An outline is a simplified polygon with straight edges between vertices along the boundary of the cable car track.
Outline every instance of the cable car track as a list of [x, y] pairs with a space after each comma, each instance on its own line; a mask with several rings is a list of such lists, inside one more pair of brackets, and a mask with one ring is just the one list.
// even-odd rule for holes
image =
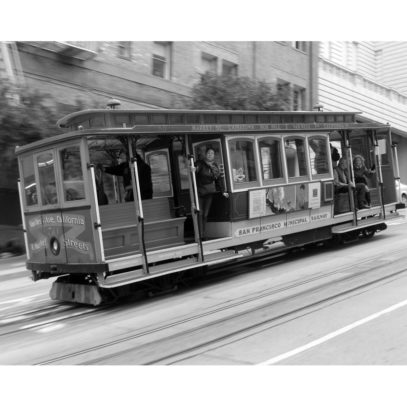
[[[117, 303], [107, 304], [97, 308], [70, 303], [60, 302], [56, 303], [48, 299], [44, 299], [40, 301], [48, 301], [47, 306], [15, 312], [11, 314], [0, 314], [0, 329], [11, 327], [18, 325], [18, 328], [5, 332], [0, 332], [0, 336], [16, 334], [22, 331], [32, 329], [34, 326], [38, 328], [50, 324], [49, 319], [52, 316], [52, 322], [59, 321], [71, 320], [82, 315], [92, 313], [99, 313], [117, 305]], [[215, 267], [202, 279], [198, 279], [194, 282], [189, 281], [189, 285], [184, 286], [188, 289], [194, 286], [212, 284], [230, 277], [248, 273], [248, 267], [258, 269], [262, 267], [269, 267], [283, 261], [292, 261], [298, 258], [298, 256], [311, 255], [313, 250], [309, 248], [309, 252], [298, 251], [290, 258], [284, 257], [293, 249], [279, 250], [275, 252], [261, 253], [250, 258], [245, 258], [238, 260], [233, 264], [228, 264]], [[165, 291], [156, 293], [154, 296], [169, 293]], [[132, 301], [132, 295], [127, 299], [123, 299], [124, 302]], [[22, 301], [24, 307], [33, 305]], [[26, 325], [20, 326], [27, 321], [30, 321]], [[46, 319], [41, 321], [45, 314]], [[77, 310], [83, 308], [83, 312]], [[32, 322], [37, 320], [41, 320], [38, 322]], [[62, 314], [67, 313], [67, 315]]]
[[[268, 326], [283, 323], [285, 319], [312, 312], [317, 308], [326, 306], [333, 301], [340, 301], [351, 295], [357, 295], [360, 291], [380, 283], [385, 283], [404, 274], [407, 270], [404, 266], [394, 269], [395, 263], [405, 263], [405, 256], [392, 261], [383, 259], [383, 255], [379, 255], [360, 263], [358, 272], [353, 265], [341, 267], [329, 272], [309, 278], [303, 278], [276, 288], [267, 289], [246, 298], [220, 305], [211, 310], [203, 312], [146, 330], [81, 350], [42, 361], [38, 365], [58, 364], [65, 361], [71, 364], [102, 364], [107, 361], [137, 351], [141, 356], [141, 362], [134, 363], [143, 365], [158, 364], [171, 364], [185, 360], [197, 354], [205, 352], [210, 348], [221, 346], [227, 341], [231, 342], [242, 336], [251, 336], [255, 330], [267, 329]], [[252, 315], [258, 315], [260, 310], [266, 312], [275, 308], [279, 305], [287, 304], [298, 301], [307, 294], [318, 293], [324, 290], [333, 291], [328, 295], [310, 303], [295, 306], [279, 314], [266, 317], [257, 321], [253, 318], [249, 318], [251, 322], [239, 328], [223, 332], [226, 326], [232, 321], [247, 318]], [[217, 333], [212, 339], [203, 341], [198, 340], [187, 348], [183, 345], [177, 350], [170, 353], [164, 350], [159, 357], [143, 359], [142, 352], [153, 349], [168, 348], [175, 349], [181, 346], [177, 342], [182, 338], [198, 335], [209, 328]], [[160, 338], [136, 345], [130, 343], [157, 334], [164, 335]], [[101, 352], [126, 344], [131, 345], [119, 350], [100, 355]], [[373, 278], [358, 283], [358, 279], [364, 279], [370, 272]], [[405, 250], [396, 250], [389, 253], [393, 255], [399, 255]], [[380, 270], [384, 267], [392, 270], [384, 275]], [[200, 321], [199, 325], [182, 329], [187, 324], [193, 324]], [[357, 283], [346, 289], [340, 287], [352, 282]], [[308, 285], [305, 290], [295, 291]], [[179, 332], [171, 333], [175, 329], [180, 329]], [[279, 298], [275, 296], [286, 294]], [[340, 277], [333, 280], [332, 277]], [[252, 307], [246, 307], [252, 303]]]

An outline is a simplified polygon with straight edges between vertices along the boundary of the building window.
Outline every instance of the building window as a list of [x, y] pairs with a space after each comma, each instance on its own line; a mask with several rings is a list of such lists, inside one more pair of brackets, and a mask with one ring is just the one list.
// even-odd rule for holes
[[152, 59], [152, 75], [160, 77], [166, 79], [170, 79], [171, 59], [171, 43], [167, 42], [154, 42], [154, 45]]
[[223, 60], [222, 63], [222, 74], [226, 76], [237, 76], [238, 72], [238, 65], [233, 63], [226, 60]]
[[306, 42], [302, 41], [292, 41], [291, 43], [293, 48], [294, 48], [303, 52], [306, 52]]
[[217, 74], [217, 66], [218, 58], [215, 56], [206, 53], [202, 53], [201, 56], [201, 63], [203, 72], [207, 72], [215, 74]]
[[127, 41], [120, 41], [118, 44], [118, 57], [122, 59], [131, 60], [131, 42]]
[[298, 111], [305, 110], [305, 90], [306, 89], [295, 86], [293, 90], [293, 109], [294, 111]]
[[279, 79], [277, 79], [277, 83], [276, 86], [278, 99], [282, 102], [284, 102], [284, 110], [292, 110], [291, 104], [292, 94], [291, 86], [289, 82]]

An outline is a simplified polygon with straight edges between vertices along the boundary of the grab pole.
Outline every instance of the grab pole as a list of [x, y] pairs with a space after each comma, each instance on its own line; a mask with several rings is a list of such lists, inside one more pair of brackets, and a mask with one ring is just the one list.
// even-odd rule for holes
[[[353, 159], [352, 154], [349, 137], [351, 133], [347, 132], [345, 134], [345, 144], [347, 156], [347, 161], [348, 171], [351, 177], [352, 182], [355, 184], [355, 181], [353, 167]], [[356, 226], [358, 225], [357, 212], [357, 208], [355, 204], [355, 202], [356, 184], [354, 190], [348, 183], [348, 190], [350, 201], [351, 209], [354, 215], [353, 221], [353, 225]]]
[[195, 215], [197, 218], [197, 228], [198, 232], [197, 235], [199, 244], [201, 261], [204, 261], [204, 253], [202, 241], [202, 233], [200, 225], [199, 216], [200, 218], [200, 209], [198, 192], [197, 188], [196, 175], [196, 169], [193, 155], [189, 155], [188, 158], [190, 162], [190, 166], [192, 183], [194, 200], [194, 211]]
[[144, 216], [141, 195], [137, 162], [137, 158], [133, 156], [132, 149], [131, 139], [129, 137], [128, 143], [130, 162], [129, 164], [131, 172], [131, 177], [134, 200], [136, 210], [138, 231], [138, 235], [141, 248], [142, 255], [143, 261], [143, 267], [146, 274], [149, 274], [148, 258], [147, 255], [145, 240]]
[[88, 164], [88, 168], [90, 171], [91, 177], [91, 181], [93, 193], [94, 198], [92, 203], [94, 204], [96, 216], [96, 221], [94, 225], [98, 232], [99, 241], [101, 253], [101, 261], [105, 263], [105, 256], [104, 249], [102, 232], [101, 225], [101, 221], [98, 201], [97, 198], [97, 194], [96, 179], [95, 175], [94, 164]]

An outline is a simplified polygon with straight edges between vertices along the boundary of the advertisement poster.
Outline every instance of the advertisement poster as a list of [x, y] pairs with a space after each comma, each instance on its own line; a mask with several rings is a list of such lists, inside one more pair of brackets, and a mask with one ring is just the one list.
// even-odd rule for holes
[[286, 213], [309, 208], [308, 195], [308, 184], [299, 184], [295, 185], [267, 188], [266, 193], [266, 214], [277, 214]]
[[250, 191], [249, 196], [249, 218], [261, 217], [266, 215], [266, 191], [267, 190], [264, 189], [260, 190]]
[[317, 183], [311, 183], [308, 185], [309, 189], [308, 194], [309, 207], [314, 209], [316, 208], [320, 208], [321, 200], [321, 185], [318, 181]]

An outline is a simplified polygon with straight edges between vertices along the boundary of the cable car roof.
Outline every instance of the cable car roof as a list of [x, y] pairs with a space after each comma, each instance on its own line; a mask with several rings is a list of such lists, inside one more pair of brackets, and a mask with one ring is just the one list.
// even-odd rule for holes
[[20, 154], [28, 150], [85, 136], [96, 135], [104, 136], [111, 135], [158, 134], [201, 133], [215, 132], [222, 133], [238, 133], [264, 131], [276, 132], [307, 131], [330, 131], [346, 129], [370, 129], [389, 128], [389, 125], [374, 123], [358, 123], [360, 112], [289, 111], [252, 111], [208, 110], [153, 110], [91, 109], [69, 114], [58, 121], [57, 125], [67, 133], [37, 141], [28, 145], [16, 148], [16, 153]]
[[147, 110], [98, 109], [91, 109], [72, 113], [64, 117], [57, 122], [57, 126], [63, 129], [77, 130], [80, 125], [83, 128], [115, 128], [132, 127], [138, 125], [155, 125], [222, 124], [257, 124], [268, 123], [272, 124], [297, 123], [352, 123], [356, 122], [356, 116], [362, 112], [334, 112], [312, 111], [250, 111], [228, 110], [175, 110], [169, 109], [157, 110], [153, 109]]

